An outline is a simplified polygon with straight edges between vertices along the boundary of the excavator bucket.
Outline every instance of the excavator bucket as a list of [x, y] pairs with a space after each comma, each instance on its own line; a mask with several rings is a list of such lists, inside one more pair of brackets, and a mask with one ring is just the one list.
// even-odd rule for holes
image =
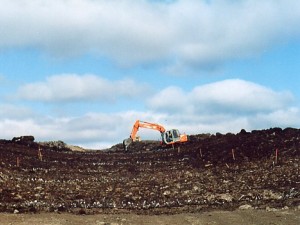
[[123, 141], [123, 145], [124, 151], [128, 151], [128, 146], [134, 141], [130, 138], [125, 139]]

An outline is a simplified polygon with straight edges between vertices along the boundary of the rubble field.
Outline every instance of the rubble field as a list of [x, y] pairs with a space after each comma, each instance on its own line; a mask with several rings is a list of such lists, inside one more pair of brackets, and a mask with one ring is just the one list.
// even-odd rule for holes
[[272, 210], [281, 209], [300, 209], [300, 130], [292, 128], [272, 128], [265, 130], [257, 130], [249, 132], [243, 130], [236, 134], [207, 134], [191, 135], [187, 143], [168, 149], [162, 149], [159, 142], [151, 141], [134, 142], [125, 154], [122, 144], [118, 144], [105, 151], [94, 151], [76, 152], [64, 147], [51, 146], [34, 142], [34, 138], [26, 140], [19, 139], [7, 140], [0, 140], [0, 212], [19, 213], [52, 212], [67, 212], [79, 214], [120, 213], [134, 212], [138, 214], [171, 214], [187, 212], [195, 212], [215, 210], [260, 209]]

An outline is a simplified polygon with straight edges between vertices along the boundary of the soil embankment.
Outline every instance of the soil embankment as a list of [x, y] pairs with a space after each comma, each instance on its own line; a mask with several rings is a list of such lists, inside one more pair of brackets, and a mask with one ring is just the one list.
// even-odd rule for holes
[[165, 214], [192, 213], [215, 210], [256, 209], [268, 210], [279, 209], [298, 209], [300, 204], [300, 130], [290, 128], [286, 129], [275, 128], [266, 130], [247, 132], [243, 130], [237, 134], [195, 135], [189, 137], [190, 141], [179, 148], [155, 151], [159, 144], [154, 142], [146, 142], [134, 143], [128, 153], [123, 153], [121, 144], [112, 147], [111, 151], [75, 152], [43, 145], [39, 153], [39, 145], [34, 142], [16, 142], [4, 140], [0, 140], [0, 212], [21, 213], [52, 212], [69, 212], [77, 214], [116, 214], [132, 212], [139, 214]]

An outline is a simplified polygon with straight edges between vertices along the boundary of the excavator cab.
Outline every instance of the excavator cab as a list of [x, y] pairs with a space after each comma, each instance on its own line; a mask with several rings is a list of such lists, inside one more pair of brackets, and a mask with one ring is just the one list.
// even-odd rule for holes
[[169, 130], [162, 133], [162, 139], [164, 143], [168, 145], [169, 144], [173, 144], [179, 142], [185, 142], [182, 139], [183, 135], [180, 134], [179, 130], [175, 129], [171, 129], [173, 130]]

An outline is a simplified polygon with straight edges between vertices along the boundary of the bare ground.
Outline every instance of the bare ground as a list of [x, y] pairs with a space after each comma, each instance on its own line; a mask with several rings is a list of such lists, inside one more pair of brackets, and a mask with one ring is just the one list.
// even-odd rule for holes
[[158, 150], [160, 144], [153, 142], [134, 143], [126, 154], [122, 150], [122, 145], [118, 144], [107, 151], [74, 152], [65, 148], [46, 146], [41, 146], [30, 139], [23, 141], [0, 140], [0, 213], [0, 225], [5, 224], [100, 224], [104, 225], [123, 224], [228, 224], [267, 224], [271, 225], [288, 224], [300, 224], [300, 130], [291, 128], [284, 129], [274, 128], [267, 130], [247, 132], [243, 130], [237, 134], [194, 135], [189, 137], [189, 142], [177, 148], [165, 150]]
[[278, 210], [274, 211], [258, 210], [237, 210], [235, 211], [217, 211], [198, 213], [188, 213], [169, 215], [148, 215], [126, 214], [108, 214], [86, 215], [60, 214], [52, 213], [30, 214], [8, 214], [0, 213], [0, 219], [1, 225], [25, 225], [29, 224], [34, 225], [83, 225], [81, 224], [90, 225], [132, 225], [136, 224], [143, 225], [148, 225], [152, 224], [161, 225], [235, 225], [293, 225], [300, 224], [300, 210]]

